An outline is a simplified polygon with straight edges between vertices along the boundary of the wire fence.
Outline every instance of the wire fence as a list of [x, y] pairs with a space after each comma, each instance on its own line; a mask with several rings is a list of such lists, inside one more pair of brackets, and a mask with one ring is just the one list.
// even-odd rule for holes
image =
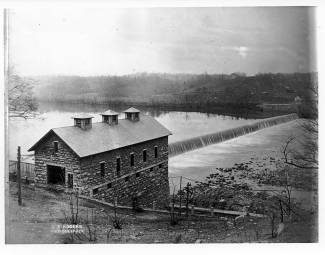
[[[20, 161], [21, 173], [21, 178], [24, 179], [27, 177], [29, 179], [33, 179], [35, 176], [35, 165], [31, 163], [21, 162]], [[9, 160], [9, 174], [13, 174], [17, 173], [18, 161]]]

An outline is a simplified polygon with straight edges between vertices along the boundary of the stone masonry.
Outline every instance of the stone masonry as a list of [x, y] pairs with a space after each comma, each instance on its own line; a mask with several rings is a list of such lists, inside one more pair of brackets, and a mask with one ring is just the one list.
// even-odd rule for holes
[[[39, 146], [35, 152], [35, 184], [38, 186], [43, 186], [43, 187], [47, 185], [47, 165], [59, 166], [65, 168], [65, 179], [67, 180], [68, 173], [73, 174], [74, 178], [74, 187], [78, 187], [78, 176], [80, 172], [80, 160], [78, 156], [55, 134], [51, 133], [48, 137], [46, 141]], [[54, 141], [57, 141], [59, 150], [56, 153], [54, 150], [54, 146], [53, 145]], [[67, 187], [67, 184], [64, 186]]]
[[[80, 158], [55, 134], [51, 133], [44, 142], [35, 149], [35, 183], [39, 186], [47, 186], [47, 165], [61, 166], [65, 168], [65, 180], [68, 174], [73, 174], [73, 188], [79, 190], [81, 194], [89, 196], [109, 202], [117, 201], [117, 204], [132, 206], [135, 199], [140, 207], [150, 207], [163, 208], [168, 205], [169, 190], [168, 173], [168, 136], [124, 147], [102, 153]], [[58, 141], [58, 152], [54, 151], [53, 141]], [[119, 174], [117, 171], [117, 158], [120, 158], [120, 169]], [[147, 152], [146, 162], [143, 162], [143, 149]], [[131, 153], [134, 153], [134, 166], [131, 166]], [[155, 146], [157, 146], [158, 153], [157, 158], [155, 156]], [[105, 170], [103, 175], [101, 169], [101, 163]], [[65, 184], [66, 189], [68, 184]]]

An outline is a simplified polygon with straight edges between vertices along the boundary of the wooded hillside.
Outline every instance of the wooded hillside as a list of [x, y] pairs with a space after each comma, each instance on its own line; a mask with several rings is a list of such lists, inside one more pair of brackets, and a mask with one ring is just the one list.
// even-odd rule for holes
[[317, 79], [317, 73], [311, 73], [273, 74], [272, 73], [258, 74], [254, 76], [247, 76], [241, 73], [234, 73], [229, 75], [221, 74], [181, 74], [142, 73], [138, 74], [119, 76], [94, 76], [90, 77], [72, 76], [60, 76], [32, 77], [37, 82], [34, 89], [36, 97], [40, 100], [53, 101], [64, 101], [86, 103], [130, 103], [156, 105], [162, 105], [166, 104], [175, 105], [184, 105], [189, 104], [198, 106], [225, 105], [249, 106], [256, 105], [260, 103], [292, 103], [296, 96], [303, 98], [309, 95], [308, 90]]

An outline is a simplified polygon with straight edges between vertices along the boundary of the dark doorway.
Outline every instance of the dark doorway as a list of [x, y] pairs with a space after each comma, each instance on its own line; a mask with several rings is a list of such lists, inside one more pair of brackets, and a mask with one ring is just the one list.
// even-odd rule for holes
[[73, 188], [73, 174], [68, 173], [68, 188]]
[[55, 166], [51, 165], [47, 165], [47, 176], [48, 184], [55, 184], [64, 185], [65, 183], [65, 168], [63, 167]]

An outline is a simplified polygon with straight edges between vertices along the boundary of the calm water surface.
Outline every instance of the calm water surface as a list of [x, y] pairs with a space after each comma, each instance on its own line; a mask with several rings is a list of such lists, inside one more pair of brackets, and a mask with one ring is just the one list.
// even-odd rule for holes
[[[16, 159], [17, 146], [21, 146], [23, 155], [33, 154], [27, 151], [33, 144], [52, 128], [73, 125], [72, 115], [76, 113], [88, 113], [94, 116], [93, 122], [97, 122], [101, 121], [100, 113], [108, 109], [108, 107], [101, 105], [85, 105], [69, 104], [47, 103], [40, 103], [39, 109], [40, 113], [38, 117], [26, 120], [17, 118], [9, 121], [9, 155], [10, 159]], [[163, 111], [153, 108], [146, 108], [140, 107], [141, 112], [152, 116], [167, 128], [174, 134], [169, 137], [169, 143], [182, 140], [201, 135], [236, 127], [256, 121], [251, 119], [243, 119], [227, 116], [194, 112], [167, 111]], [[109, 108], [121, 113], [125, 108], [118, 108], [111, 107]], [[30, 158], [25, 156], [25, 161]], [[122, 113], [120, 117], [124, 117]]]

